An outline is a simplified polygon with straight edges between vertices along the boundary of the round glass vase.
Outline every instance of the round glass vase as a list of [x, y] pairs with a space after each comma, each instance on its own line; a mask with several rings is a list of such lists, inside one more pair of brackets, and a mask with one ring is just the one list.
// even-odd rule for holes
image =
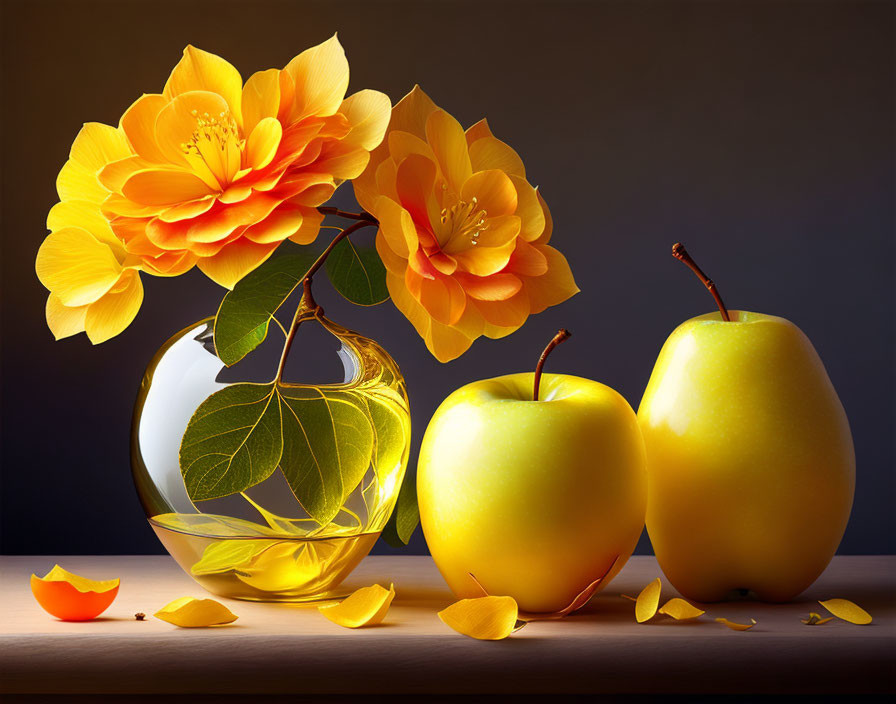
[[[323, 525], [309, 515], [279, 466], [263, 481], [232, 495], [200, 501], [191, 500], [181, 469], [181, 440], [194, 413], [209, 396], [232, 384], [217, 380], [225, 366], [215, 353], [212, 317], [178, 332], [161, 347], [147, 367], [134, 409], [131, 438], [132, 471], [139, 497], [153, 531], [181, 568], [208, 591], [226, 597], [264, 601], [312, 601], [342, 596], [334, 590], [369, 552], [393, 511], [408, 460], [410, 441], [410, 420], [405, 383], [395, 362], [377, 343], [328, 320], [320, 313], [302, 324], [319, 324], [338, 339], [345, 376], [343, 384], [311, 385], [287, 385], [293, 394], [314, 394], [348, 400], [365, 413], [355, 413], [353, 423], [370, 423], [360, 430], [372, 439], [369, 465], [354, 486], [341, 485], [343, 501], [333, 519]], [[343, 481], [338, 468], [308, 466], [308, 482]], [[339, 418], [334, 414], [333, 432], [340, 432]]]

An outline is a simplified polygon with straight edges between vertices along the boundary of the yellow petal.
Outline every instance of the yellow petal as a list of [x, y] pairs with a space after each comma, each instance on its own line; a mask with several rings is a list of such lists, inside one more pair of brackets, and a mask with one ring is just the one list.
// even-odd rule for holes
[[426, 133], [427, 141], [435, 154], [442, 174], [454, 194], [459, 193], [463, 185], [472, 174], [470, 158], [463, 130], [457, 120], [443, 110], [437, 110], [429, 116], [426, 125]]
[[270, 164], [276, 153], [282, 137], [282, 124], [274, 117], [266, 117], [257, 123], [250, 135], [246, 147], [246, 157], [248, 166], [254, 169], [261, 169]]
[[872, 618], [870, 614], [853, 602], [845, 599], [836, 598], [818, 602], [836, 617], [854, 624], [861, 625], [866, 625], [872, 622]]
[[238, 124], [241, 124], [242, 79], [237, 69], [221, 57], [189, 45], [184, 49], [183, 57], [175, 67], [166, 83], [163, 93], [164, 97], [171, 100], [180, 95], [192, 91], [205, 91], [218, 94], [225, 100]]
[[419, 85], [415, 85], [413, 89], [394, 106], [388, 132], [397, 131], [407, 132], [421, 139], [426, 139], [426, 126], [429, 116], [439, 109]]
[[207, 276], [221, 286], [230, 289], [244, 276], [262, 264], [273, 252], [281, 242], [275, 242], [268, 244], [259, 244], [246, 240], [240, 239], [224, 247], [215, 256], [202, 258], [197, 263], [198, 268]]
[[211, 599], [199, 599], [187, 596], [174, 600], [155, 613], [155, 617], [180, 627], [204, 627], [227, 624], [237, 620], [237, 616], [221, 603]]
[[121, 282], [112, 290], [88, 306], [85, 322], [85, 329], [88, 337], [93, 344], [99, 344], [121, 333], [134, 319], [142, 303], [143, 297], [143, 288], [137, 271], [130, 270], [123, 274]]
[[643, 623], [653, 618], [657, 611], [661, 590], [661, 582], [660, 578], [656, 578], [641, 591], [637, 598], [635, 608], [636, 619], [638, 623]]
[[166, 98], [160, 94], [144, 94], [130, 106], [121, 118], [120, 125], [135, 152], [144, 158], [156, 162], [164, 162], [165, 158], [155, 141], [154, 127], [158, 115], [168, 102]]
[[99, 182], [96, 172], [73, 159], [69, 159], [62, 167], [56, 179], [56, 188], [59, 198], [64, 201], [71, 200], [80, 200], [100, 204], [109, 193]]
[[[223, 153], [218, 145], [206, 140], [199, 141], [204, 151], [205, 157], [197, 155], [190, 156], [185, 151], [183, 145], [192, 143], [193, 137], [199, 127], [199, 120], [204, 119], [205, 113], [217, 119], [229, 110], [227, 102], [218, 94], [206, 91], [192, 91], [181, 94], [169, 102], [159, 113], [154, 126], [154, 139], [167, 161], [174, 165], [189, 165], [195, 169], [205, 166], [205, 171], [213, 174], [227, 172], [227, 176], [231, 176], [229, 165], [223, 163]], [[237, 140], [234, 135], [228, 142]]]
[[397, 203], [389, 198], [381, 196], [377, 201], [374, 211], [380, 222], [380, 232], [392, 251], [399, 256], [405, 259], [409, 256], [411, 251], [417, 251], [417, 236], [413, 221], [409, 213]]
[[349, 67], [343, 48], [335, 35], [322, 43], [303, 52], [290, 61], [284, 69], [292, 79], [295, 92], [291, 121], [297, 121], [304, 117], [313, 115], [328, 116], [336, 113], [345, 96], [349, 80]]
[[64, 305], [74, 307], [94, 302], [112, 288], [118, 280], [122, 268], [109, 246], [99, 241], [85, 230], [69, 227], [51, 233], [43, 242], [38, 253], [35, 266], [37, 275], [44, 286], [57, 295]]
[[511, 174], [510, 178], [517, 192], [517, 209], [515, 213], [521, 220], [520, 236], [528, 242], [533, 242], [539, 239], [544, 233], [546, 224], [545, 209], [542, 205], [538, 192], [524, 179]]
[[733, 622], [725, 618], [716, 618], [715, 621], [724, 625], [733, 630], [742, 631], [748, 630], [752, 628], [758, 622], [751, 618], [751, 624], [744, 624]]
[[94, 173], [98, 171], [107, 163], [125, 158], [132, 155], [124, 132], [117, 128], [97, 122], [84, 123], [73, 143], [70, 152], [70, 158]]
[[311, 244], [317, 237], [319, 233], [321, 223], [325, 216], [315, 208], [303, 210], [303, 218], [300, 227], [288, 238], [293, 242], [297, 244], [304, 245]]
[[487, 596], [460, 600], [438, 613], [439, 618], [447, 625], [461, 634], [480, 640], [499, 640], [507, 637], [517, 629], [518, 606], [515, 600], [508, 596]]
[[291, 236], [301, 228], [304, 219], [302, 208], [285, 202], [277, 208], [263, 220], [247, 228], [243, 233], [243, 237], [258, 244], [268, 244], [281, 241]]
[[486, 118], [484, 118], [473, 125], [466, 130], [465, 134], [468, 145], [472, 145], [476, 141], [488, 137], [494, 137]]
[[56, 294], [51, 293], [48, 298], [45, 311], [48, 326], [55, 339], [59, 340], [83, 332], [85, 328], [85, 319], [88, 305], [73, 307], [64, 306]]
[[346, 98], [341, 104], [339, 110], [348, 120], [351, 128], [348, 134], [343, 138], [342, 142], [358, 146], [368, 151], [377, 147], [382, 141], [391, 116], [391, 101], [385, 94], [372, 90], [362, 90]]
[[378, 624], [382, 622], [395, 596], [394, 584], [387, 590], [378, 584], [367, 587], [361, 588], [339, 603], [319, 607], [319, 611], [329, 620], [343, 627], [352, 628]]
[[95, 592], [102, 593], [118, 587], [120, 583], [120, 579], [116, 578], [111, 580], [92, 580], [88, 578], [68, 572], [57, 564], [42, 578], [42, 581], [59, 582], [65, 582], [71, 585], [80, 592]]
[[261, 120], [271, 117], [276, 118], [279, 110], [281, 92], [280, 87], [280, 72], [277, 68], [257, 72], [251, 76], [244, 86], [241, 99], [244, 134], [250, 134]]
[[124, 255], [124, 250], [121, 242], [114, 234], [99, 205], [88, 201], [72, 200], [57, 203], [50, 210], [47, 217], [47, 228], [53, 232], [68, 227], [76, 227], [88, 232], [98, 240], [110, 246], [114, 252]]
[[683, 599], [675, 597], [669, 600], [659, 609], [659, 613], [669, 616], [677, 620], [690, 620], [698, 617], [706, 612], [694, 606]]
[[517, 209], [518, 201], [516, 189], [508, 176], [503, 172], [496, 170], [489, 170], [475, 173], [464, 182], [461, 191], [461, 198], [469, 203], [476, 197], [478, 207], [485, 210], [489, 219], [504, 215], [513, 215]]
[[537, 245], [538, 250], [547, 258], [548, 271], [540, 276], [534, 277], [524, 276], [525, 284], [525, 289], [528, 295], [532, 313], [537, 314], [549, 307], [562, 302], [579, 292], [568, 263], [564, 255], [549, 245]]
[[508, 174], [525, 179], [525, 168], [521, 158], [510, 146], [494, 137], [485, 137], [474, 142], [469, 146], [469, 154], [472, 165], [473, 171], [479, 171], [493, 169], [498, 169]]

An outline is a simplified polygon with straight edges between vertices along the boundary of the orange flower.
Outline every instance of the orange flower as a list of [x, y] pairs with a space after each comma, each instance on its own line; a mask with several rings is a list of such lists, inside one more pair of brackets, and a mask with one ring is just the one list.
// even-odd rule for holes
[[518, 329], [530, 315], [565, 300], [578, 291], [565, 257], [548, 244], [553, 229], [547, 204], [527, 180], [522, 160], [513, 149], [493, 136], [485, 119], [465, 131], [453, 117], [437, 107], [418, 85], [396, 105], [383, 143], [373, 152], [365, 172], [353, 182], [358, 202], [381, 221], [375, 245], [387, 269], [387, 284], [394, 303], [412, 323], [434, 356], [444, 362], [458, 357], [481, 335], [498, 339]]

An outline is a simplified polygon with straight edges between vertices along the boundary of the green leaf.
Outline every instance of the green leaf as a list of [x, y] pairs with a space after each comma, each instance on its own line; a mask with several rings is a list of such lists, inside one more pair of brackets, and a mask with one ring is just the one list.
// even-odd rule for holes
[[355, 392], [328, 390], [317, 387], [281, 386], [279, 391], [283, 404], [283, 454], [280, 465], [294, 494], [311, 517], [324, 526], [336, 516], [348, 495], [357, 487], [371, 463], [374, 441], [374, 434], [362, 399]]
[[279, 542], [275, 540], [227, 540], [210, 543], [204, 550], [201, 558], [191, 568], [191, 574], [198, 576], [223, 573], [246, 566], [260, 553]]
[[223, 299], [215, 319], [214, 334], [215, 346], [218, 357], [228, 366], [232, 366], [263, 342], [267, 335], [270, 321], [279, 308], [299, 284], [317, 257], [315, 253], [304, 252], [297, 254], [283, 255], [269, 260], [243, 278]]
[[365, 390], [363, 394], [374, 429], [375, 438], [374, 469], [380, 481], [384, 481], [396, 468], [399, 464], [406, 463], [408, 446], [406, 435], [409, 430], [406, 407], [401, 396], [394, 390], [386, 386], [378, 388]]
[[246, 489], [262, 481], [272, 474], [280, 460], [283, 446], [280, 403], [273, 384], [258, 384], [242, 383], [228, 386], [213, 394], [200, 405], [188, 424], [180, 449], [180, 466], [189, 497], [195, 501], [223, 497]]
[[417, 501], [416, 484], [415, 478], [411, 473], [406, 471], [395, 507], [381, 535], [390, 546], [398, 548], [407, 545], [419, 522], [419, 510]]
[[355, 244], [347, 237], [338, 242], [326, 259], [326, 269], [333, 286], [348, 300], [353, 303], [366, 306], [376, 305], [388, 300], [389, 294], [386, 284], [386, 270], [374, 247], [362, 247]]

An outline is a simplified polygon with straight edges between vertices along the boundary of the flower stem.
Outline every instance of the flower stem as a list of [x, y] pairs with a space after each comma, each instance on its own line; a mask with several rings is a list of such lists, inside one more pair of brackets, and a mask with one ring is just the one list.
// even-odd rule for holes
[[681, 243], [675, 243], [672, 248], [672, 253], [674, 257], [689, 267], [698, 277], [710, 292], [713, 296], [724, 321], [730, 321], [729, 313], [722, 300], [714, 282], [705, 275]]
[[376, 223], [376, 219], [373, 215], [365, 211], [354, 213], [341, 210], [335, 207], [321, 206], [317, 208], [317, 211], [325, 215], [334, 215], [348, 219], [359, 220], [366, 220]]
[[548, 344], [542, 353], [539, 359], [535, 371], [534, 378], [533, 401], [539, 401], [539, 390], [543, 367], [548, 356], [555, 347], [570, 337], [572, 335], [566, 328], [561, 328]]
[[319, 211], [359, 220], [338, 233], [307, 271], [302, 282], [303, 288], [303, 294], [286, 336], [285, 342], [274, 381], [276, 383], [281, 381], [287, 358], [300, 322], [308, 317], [315, 317], [322, 314], [323, 310], [315, 301], [311, 291], [312, 277], [320, 268], [338, 243], [363, 227], [378, 225], [378, 221], [371, 215], [363, 212], [359, 214], [345, 213], [334, 208], [319, 208]]

